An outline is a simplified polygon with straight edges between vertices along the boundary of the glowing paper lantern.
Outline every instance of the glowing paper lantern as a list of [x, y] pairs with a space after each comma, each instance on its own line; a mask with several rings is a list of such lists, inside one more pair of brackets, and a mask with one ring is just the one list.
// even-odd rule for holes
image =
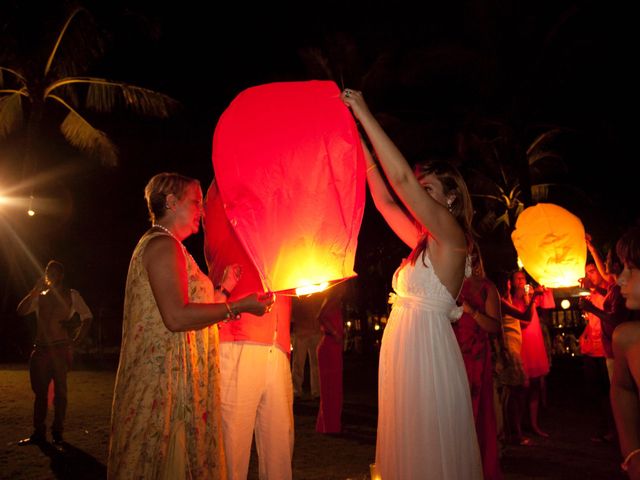
[[245, 90], [236, 97], [220, 118], [214, 134], [212, 161], [225, 216], [255, 267], [266, 291], [284, 291], [335, 281], [354, 276], [353, 265], [365, 199], [365, 170], [362, 150], [357, 129], [351, 114], [339, 97], [340, 91], [334, 82], [311, 81], [267, 84]]
[[540, 284], [552, 288], [568, 287], [578, 285], [578, 280], [584, 276], [586, 257], [586, 247], [584, 227], [580, 219], [565, 209], [553, 204], [541, 203], [524, 210], [518, 217], [512, 239], [519, 257], [528, 273]]

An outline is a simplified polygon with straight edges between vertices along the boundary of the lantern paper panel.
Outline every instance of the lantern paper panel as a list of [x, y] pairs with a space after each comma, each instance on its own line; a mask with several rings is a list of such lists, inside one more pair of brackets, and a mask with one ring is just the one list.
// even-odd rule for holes
[[513, 243], [525, 269], [539, 284], [552, 288], [576, 286], [584, 275], [587, 253], [584, 227], [580, 219], [565, 209], [554, 204], [546, 203], [541, 203], [524, 210], [518, 217], [512, 236]]
[[365, 169], [363, 153], [356, 125], [350, 112], [340, 98], [340, 91], [334, 82], [321, 81], [273, 83], [250, 88], [240, 93], [221, 116], [214, 133], [212, 159], [217, 183], [226, 217], [256, 268], [266, 290], [287, 291], [300, 287], [352, 277], [358, 234], [363, 216], [365, 196]]
[[251, 259], [247, 254], [243, 246], [226, 216], [221, 198], [215, 181], [213, 181], [208, 190], [204, 204], [203, 226], [205, 237], [205, 257], [210, 276], [216, 285], [221, 282], [225, 268], [230, 265], [237, 264], [242, 267], [242, 274], [238, 283], [232, 292], [234, 300], [258, 291], [263, 291], [263, 285], [259, 274]]
[[[207, 192], [204, 207], [205, 256], [210, 277], [215, 284], [220, 284], [226, 267], [237, 263], [242, 269], [242, 274], [237, 284], [231, 292], [229, 300], [234, 301], [251, 294], [263, 291], [262, 281], [253, 263], [246, 253], [243, 247], [226, 217], [218, 189], [214, 181]], [[282, 346], [289, 344], [288, 326], [284, 334], [280, 328], [289, 324], [291, 313], [291, 298], [280, 295], [276, 299], [270, 312], [259, 317], [244, 313], [242, 317], [250, 316], [248, 322], [225, 322], [218, 325], [220, 338], [226, 341], [235, 340], [272, 341], [273, 329], [277, 324], [280, 329], [277, 335], [277, 343]]]

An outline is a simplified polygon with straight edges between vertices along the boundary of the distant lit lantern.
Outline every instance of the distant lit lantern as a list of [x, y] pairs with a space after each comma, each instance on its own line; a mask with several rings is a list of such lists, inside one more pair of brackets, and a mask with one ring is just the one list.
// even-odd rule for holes
[[526, 271], [540, 284], [552, 288], [576, 286], [580, 278], [584, 277], [584, 272], [586, 260], [586, 247], [584, 227], [580, 219], [565, 209], [553, 204], [541, 203], [524, 210], [518, 217], [512, 239], [518, 255]]
[[215, 175], [225, 217], [256, 269], [265, 290], [291, 292], [298, 288], [305, 288], [307, 293], [325, 288], [332, 283], [355, 275], [353, 268], [358, 234], [362, 219], [365, 197], [365, 170], [360, 139], [353, 117], [340, 98], [340, 91], [335, 83], [326, 81], [310, 81], [267, 84], [245, 90], [236, 97], [220, 118], [215, 130], [212, 156]]
[[571, 304], [569, 300], [567, 299], [563, 299], [560, 304], [562, 309], [566, 310], [570, 308]]

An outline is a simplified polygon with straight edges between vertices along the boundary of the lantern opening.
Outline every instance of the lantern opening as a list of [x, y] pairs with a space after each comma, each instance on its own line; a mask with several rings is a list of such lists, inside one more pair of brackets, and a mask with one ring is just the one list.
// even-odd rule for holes
[[326, 290], [329, 286], [329, 282], [322, 282], [318, 284], [312, 284], [299, 287], [295, 289], [296, 296], [302, 296], [320, 292]]

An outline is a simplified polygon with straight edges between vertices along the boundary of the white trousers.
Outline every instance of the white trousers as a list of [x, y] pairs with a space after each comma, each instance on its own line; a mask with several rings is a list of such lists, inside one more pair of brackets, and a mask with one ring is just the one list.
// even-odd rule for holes
[[293, 407], [291, 373], [287, 356], [278, 347], [238, 342], [222, 342], [220, 346], [222, 423], [228, 475], [229, 480], [243, 480], [247, 478], [251, 450], [252, 438], [254, 431], [259, 463], [259, 479], [264, 480], [290, 480], [292, 476], [291, 465], [294, 441]]

